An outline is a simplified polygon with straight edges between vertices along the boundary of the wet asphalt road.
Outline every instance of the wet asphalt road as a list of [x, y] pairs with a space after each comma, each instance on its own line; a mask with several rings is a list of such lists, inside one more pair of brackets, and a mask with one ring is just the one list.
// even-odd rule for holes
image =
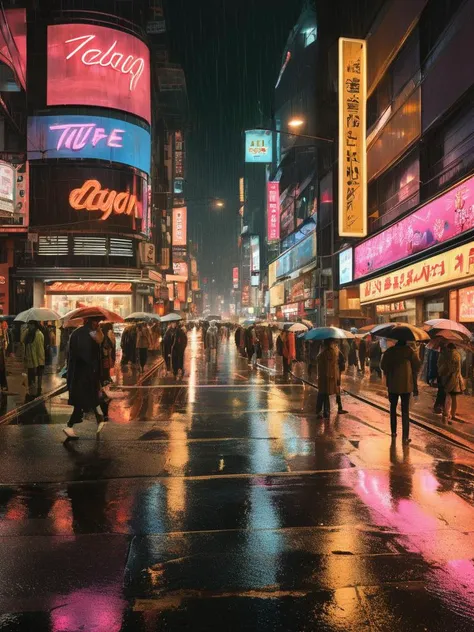
[[295, 383], [285, 384], [267, 372], [251, 370], [230, 343], [221, 349], [218, 372], [204, 365], [199, 340], [193, 333], [188, 350], [187, 374], [181, 385], [159, 377], [144, 387], [115, 390], [109, 425], [97, 441], [92, 419], [82, 424], [80, 441], [64, 443], [61, 429], [70, 412], [63, 395], [21, 425], [0, 427], [0, 631], [57, 632], [151, 632], [168, 630], [351, 631], [474, 631], [474, 454], [424, 430], [413, 428], [410, 448], [391, 443], [386, 415], [361, 402], [347, 398], [344, 404], [351, 414], [325, 422], [315, 418], [315, 391]]

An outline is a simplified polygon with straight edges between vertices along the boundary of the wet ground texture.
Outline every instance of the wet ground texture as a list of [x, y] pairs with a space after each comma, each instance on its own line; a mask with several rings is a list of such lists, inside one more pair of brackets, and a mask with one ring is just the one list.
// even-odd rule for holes
[[413, 427], [411, 446], [391, 441], [386, 413], [348, 395], [343, 404], [350, 414], [325, 420], [315, 418], [315, 390], [296, 382], [287, 383], [273, 373], [250, 368], [231, 342], [222, 344], [217, 367], [205, 367], [199, 336], [191, 333], [183, 382], [156, 375], [139, 386], [121, 386], [112, 392], [111, 420], [98, 439], [92, 418], [78, 426], [79, 440], [64, 442], [62, 428], [70, 413], [65, 394], [45, 405], [46, 413], [0, 429], [0, 632], [150, 632], [170, 630], [349, 631], [474, 631], [474, 449], [464, 449], [425, 429]]

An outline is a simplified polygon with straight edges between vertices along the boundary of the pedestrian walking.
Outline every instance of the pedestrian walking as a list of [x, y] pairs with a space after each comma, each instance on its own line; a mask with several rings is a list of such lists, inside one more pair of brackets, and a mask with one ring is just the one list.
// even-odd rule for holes
[[449, 343], [446, 348], [440, 352], [438, 362], [438, 372], [445, 395], [445, 401], [443, 409], [443, 421], [447, 421], [452, 424], [452, 420], [457, 420], [456, 416], [457, 408], [457, 396], [461, 394], [465, 391], [465, 384], [461, 370], [461, 355], [453, 343]]
[[357, 369], [358, 365], [358, 354], [357, 350], [356, 341], [352, 339], [349, 342], [348, 364], [349, 368], [354, 367]]
[[382, 351], [379, 340], [374, 340], [370, 343], [369, 350], [369, 356], [370, 370], [371, 374], [375, 373], [379, 378], [382, 378], [381, 362], [382, 356]]
[[285, 378], [287, 378], [291, 367], [291, 353], [289, 336], [289, 332], [283, 330], [279, 335], [277, 341], [277, 352], [282, 358], [283, 370], [283, 374]]
[[182, 379], [184, 372], [184, 356], [187, 343], [187, 336], [185, 330], [176, 323], [171, 323], [172, 330], [171, 359], [171, 363], [174, 376], [177, 379]]
[[336, 401], [338, 409], [336, 414], [346, 414], [349, 412], [344, 409], [342, 404], [341, 389], [342, 374], [345, 370], [346, 362], [345, 356], [340, 347], [339, 349], [338, 360], [339, 378], [337, 384]]
[[206, 350], [206, 362], [213, 362], [217, 363], [217, 358], [219, 339], [219, 332], [216, 325], [216, 321], [211, 321], [210, 326], [207, 330], [206, 335], [206, 342], [205, 346]]
[[33, 397], [40, 395], [42, 391], [42, 377], [44, 372], [45, 360], [45, 353], [44, 336], [37, 321], [31, 321], [23, 329], [21, 335], [21, 341], [24, 345], [24, 361], [27, 372], [28, 394]]
[[8, 386], [6, 374], [6, 363], [7, 353], [9, 345], [8, 334], [8, 330], [2, 327], [0, 329], [0, 387], [2, 392], [8, 391]]
[[316, 413], [318, 417], [328, 419], [330, 416], [330, 396], [340, 394], [340, 382], [339, 359], [340, 352], [335, 340], [330, 339], [324, 340], [323, 347], [318, 356], [317, 360], [318, 380], [317, 378], [318, 391], [316, 407]]
[[258, 339], [255, 331], [255, 327], [252, 325], [245, 330], [245, 347], [249, 366], [252, 366], [254, 363], [254, 356], [256, 352], [256, 346]]
[[125, 327], [122, 334], [121, 341], [122, 355], [121, 364], [126, 365], [131, 362], [134, 363], [136, 360], [136, 342], [137, 330], [135, 324], [130, 324]]
[[365, 367], [367, 355], [367, 344], [365, 339], [361, 338], [359, 342], [358, 353], [359, 360], [359, 364], [360, 368], [359, 369], [361, 373], [365, 374], [366, 367]]
[[163, 346], [163, 354], [165, 362], [167, 372], [169, 373], [171, 370], [171, 352], [173, 343], [174, 333], [174, 329], [175, 323], [170, 323], [167, 328], [162, 342]]
[[149, 347], [151, 346], [151, 338], [150, 333], [148, 327], [145, 323], [137, 323], [136, 347], [138, 356], [138, 361], [139, 371], [143, 372], [147, 360]]
[[103, 387], [112, 382], [111, 372], [115, 365], [116, 357], [116, 341], [113, 329], [113, 323], [103, 323], [101, 326], [102, 333], [104, 334], [103, 340], [100, 346], [100, 350], [101, 356], [100, 360], [101, 374], [101, 383]]
[[403, 341], [398, 341], [395, 346], [388, 348], [383, 355], [381, 362], [381, 368], [385, 375], [390, 405], [390, 421], [392, 438], [397, 437], [397, 408], [399, 397], [401, 401], [402, 421], [402, 435], [403, 443], [407, 444], [411, 441], [409, 437], [409, 407], [411, 394], [418, 396], [417, 378], [417, 374], [420, 367], [420, 361], [415, 351]]
[[99, 325], [100, 318], [86, 318], [83, 326], [76, 329], [71, 335], [69, 345], [67, 384], [69, 395], [69, 404], [74, 408], [67, 425], [63, 430], [69, 439], [78, 438], [73, 425], [83, 422], [83, 414], [93, 410], [97, 423], [97, 435], [103, 429], [105, 421], [103, 416], [108, 413], [107, 408], [108, 404], [104, 402], [102, 388], [100, 380], [100, 347], [105, 337]]

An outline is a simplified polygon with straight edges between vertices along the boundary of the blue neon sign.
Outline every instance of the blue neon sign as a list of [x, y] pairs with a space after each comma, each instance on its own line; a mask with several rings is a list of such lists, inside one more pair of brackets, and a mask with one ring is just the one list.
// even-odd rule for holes
[[150, 133], [141, 127], [118, 119], [98, 116], [60, 115], [52, 116], [30, 117], [28, 121], [28, 160], [93, 158], [125, 164], [136, 168], [150, 175], [151, 151]]

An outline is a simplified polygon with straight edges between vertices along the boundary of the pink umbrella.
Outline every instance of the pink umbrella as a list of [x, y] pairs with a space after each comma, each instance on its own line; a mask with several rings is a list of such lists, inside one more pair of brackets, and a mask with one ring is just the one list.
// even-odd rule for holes
[[430, 333], [435, 330], [448, 330], [456, 332], [462, 334], [470, 339], [472, 337], [472, 333], [463, 325], [455, 321], [448, 319], [432, 319], [424, 323], [427, 329]]

